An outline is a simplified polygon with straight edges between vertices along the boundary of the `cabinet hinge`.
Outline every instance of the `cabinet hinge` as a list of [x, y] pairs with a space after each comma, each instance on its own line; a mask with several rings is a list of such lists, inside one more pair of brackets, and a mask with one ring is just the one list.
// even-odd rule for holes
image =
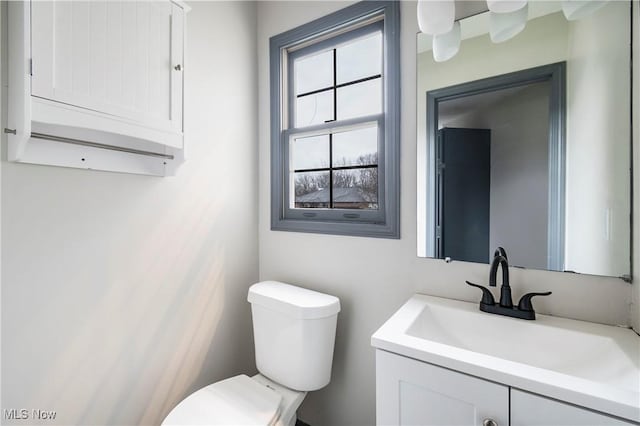
[[29, 59], [29, 75], [32, 76], [33, 74], [33, 59]]

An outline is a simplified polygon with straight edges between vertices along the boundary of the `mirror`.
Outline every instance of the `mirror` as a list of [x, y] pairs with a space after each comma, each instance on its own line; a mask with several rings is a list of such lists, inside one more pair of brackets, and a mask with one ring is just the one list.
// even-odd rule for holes
[[631, 232], [630, 211], [631, 86], [630, 81], [630, 2], [612, 1], [586, 18], [568, 22], [558, 1], [529, 1], [527, 26], [518, 34], [505, 42], [493, 43], [489, 35], [489, 12], [483, 12], [460, 20], [461, 42], [458, 53], [444, 63], [434, 61], [431, 36], [419, 32], [417, 43], [418, 256], [475, 262], [489, 263], [496, 247], [505, 246], [512, 266], [618, 277], [630, 279]]

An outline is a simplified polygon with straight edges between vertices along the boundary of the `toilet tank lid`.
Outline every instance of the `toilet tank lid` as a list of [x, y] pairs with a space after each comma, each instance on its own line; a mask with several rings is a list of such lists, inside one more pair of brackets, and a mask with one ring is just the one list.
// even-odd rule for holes
[[337, 314], [340, 310], [340, 302], [337, 297], [276, 281], [265, 281], [254, 284], [250, 288], [248, 294], [248, 302], [278, 311], [295, 318], [306, 319], [314, 319], [328, 317]]

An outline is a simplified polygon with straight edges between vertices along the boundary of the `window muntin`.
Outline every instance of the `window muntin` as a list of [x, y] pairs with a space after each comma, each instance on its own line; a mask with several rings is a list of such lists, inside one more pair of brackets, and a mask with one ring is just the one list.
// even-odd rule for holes
[[325, 49], [318, 51], [318, 45], [314, 45], [294, 51], [289, 55], [290, 69], [293, 68], [293, 83], [290, 87], [292, 109], [289, 111], [296, 128], [301, 128], [316, 124], [382, 113], [382, 69], [383, 45], [382, 20], [335, 37], [318, 43]]
[[[378, 211], [382, 191], [378, 184], [379, 152], [383, 142], [378, 121], [383, 117], [382, 95], [383, 91], [383, 22], [379, 20], [370, 24], [291, 52], [288, 58], [290, 72], [294, 77], [290, 89], [290, 121], [295, 125], [290, 129], [288, 178], [285, 190], [288, 194], [288, 209], [361, 210]], [[311, 135], [303, 133], [311, 127], [316, 132]]]
[[290, 139], [290, 167], [289, 171], [290, 181], [289, 187], [293, 189], [294, 196], [290, 196], [290, 209], [341, 209], [378, 210], [379, 206], [378, 168], [379, 130], [378, 121], [355, 127], [351, 126], [316, 135], [292, 135]]

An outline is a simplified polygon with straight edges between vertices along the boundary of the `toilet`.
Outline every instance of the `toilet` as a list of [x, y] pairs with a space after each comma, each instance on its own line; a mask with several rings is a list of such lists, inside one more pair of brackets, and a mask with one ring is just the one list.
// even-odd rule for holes
[[256, 366], [259, 373], [252, 377], [243, 374], [214, 383], [196, 391], [180, 402], [165, 418], [161, 425], [217, 425], [294, 426], [297, 420], [296, 413], [308, 392], [323, 388], [330, 382], [337, 318], [341, 303], [336, 297], [275, 281], [264, 281], [251, 286], [248, 293], [248, 300], [251, 304], [254, 336]]

